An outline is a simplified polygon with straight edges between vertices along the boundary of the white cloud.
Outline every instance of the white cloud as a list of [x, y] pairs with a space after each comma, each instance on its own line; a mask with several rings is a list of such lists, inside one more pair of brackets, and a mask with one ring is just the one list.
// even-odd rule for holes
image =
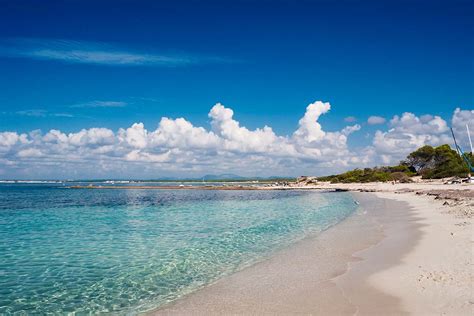
[[373, 159], [384, 164], [396, 163], [405, 158], [407, 154], [424, 145], [429, 145], [436, 146], [447, 143], [451, 145], [452, 141], [449, 133], [449, 129], [446, 121], [439, 116], [425, 115], [418, 117], [412, 113], [406, 112], [400, 116], [396, 115], [389, 121], [389, 130], [384, 132], [379, 130], [375, 133], [372, 144], [374, 148]]
[[26, 148], [28, 149], [23, 149], [18, 152], [17, 155], [18, 157], [23, 158], [32, 158], [39, 157], [43, 156], [43, 154], [39, 149], [33, 148]]
[[470, 151], [469, 141], [468, 139], [466, 125], [468, 125], [471, 136], [471, 140], [474, 141], [474, 110], [462, 110], [457, 108], [454, 113], [451, 122], [458, 144], [462, 147], [464, 151]]
[[88, 108], [107, 107], [123, 107], [127, 106], [127, 103], [122, 101], [107, 101], [95, 100], [93, 101], [75, 104], [70, 106], [72, 108]]
[[353, 133], [354, 132], [359, 131], [361, 128], [361, 126], [357, 124], [356, 125], [350, 126], [345, 127], [341, 132], [342, 134], [347, 136]]
[[15, 132], [5, 132], [1, 133], [0, 131], [0, 152], [5, 152], [9, 150], [14, 146], [18, 144], [24, 144], [28, 142], [26, 134], [18, 134]]
[[163, 117], [160, 122], [158, 129], [151, 134], [151, 142], [153, 146], [163, 146], [173, 148], [216, 148], [221, 141], [214, 133], [206, 131], [203, 127], [195, 127], [189, 122], [183, 118], [179, 118], [174, 120], [169, 118]]
[[0, 114], [5, 115], [15, 115], [31, 117], [39, 118], [50, 117], [61, 117], [68, 118], [75, 117], [71, 114], [67, 113], [52, 113], [42, 109], [29, 109], [27, 110], [22, 110], [14, 112], [0, 112]]
[[351, 123], [356, 122], [357, 120], [357, 118], [353, 116], [349, 116], [344, 118], [344, 122]]
[[144, 123], [135, 123], [129, 128], [125, 129], [120, 129], [118, 133], [118, 138], [120, 142], [128, 145], [129, 147], [138, 149], [147, 147], [148, 141], [148, 132], [144, 127]]
[[15, 114], [25, 116], [40, 117], [44, 117], [47, 115], [47, 111], [43, 110], [36, 109], [32, 110], [23, 110], [15, 112]]
[[141, 150], [134, 150], [126, 154], [125, 159], [128, 161], [154, 163], [158, 163], [165, 162], [169, 161], [170, 157], [171, 151], [168, 151], [162, 154], [155, 154], [144, 152], [139, 151]]
[[239, 122], [233, 119], [233, 110], [224, 107], [222, 104], [218, 103], [210, 111], [209, 116], [212, 120], [211, 123], [213, 130], [220, 138], [223, 145], [223, 149], [231, 151], [244, 152], [270, 152], [275, 150], [274, 146], [279, 142], [285, 141], [283, 138], [278, 138], [270, 127], [265, 126], [261, 129], [256, 129], [255, 131], [251, 131], [244, 127], [241, 127]]
[[21, 58], [27, 58], [39, 60], [52, 60], [70, 63], [90, 64], [114, 66], [182, 66], [206, 62], [219, 63], [232, 61], [224, 58], [214, 57], [204, 57], [166, 54], [161, 54], [153, 51], [147, 52], [125, 49], [106, 43], [68, 40], [48, 39], [32, 39], [18, 38], [0, 42], [0, 55]]
[[[411, 113], [404, 113], [400, 116], [395, 116], [389, 121], [388, 130], [377, 130], [370, 146], [349, 148], [348, 141], [351, 134], [361, 129], [360, 125], [350, 125], [335, 131], [326, 131], [319, 121], [321, 116], [327, 114], [332, 106], [327, 102], [316, 101], [308, 106], [293, 135], [277, 135], [270, 126], [250, 130], [235, 119], [233, 110], [219, 103], [213, 106], [209, 113], [211, 129], [195, 126], [184, 118], [161, 118], [156, 129], [148, 131], [143, 123], [136, 123], [127, 128], [121, 128], [116, 132], [106, 128], [83, 129], [74, 133], [66, 133], [53, 129], [44, 134], [36, 130], [24, 135], [14, 132], [0, 132], [0, 171], [3, 177], [64, 177], [68, 178], [119, 177], [154, 178], [165, 176], [197, 176], [207, 173], [234, 173], [265, 176], [275, 175], [322, 174], [339, 172], [350, 168], [395, 163], [404, 158], [411, 151], [425, 144], [438, 145], [451, 142], [447, 121], [438, 116], [426, 115], [419, 117]], [[453, 127], [461, 143], [465, 146], [465, 124], [473, 122], [474, 112], [457, 109], [452, 116]]]
[[314, 142], [320, 140], [325, 136], [325, 132], [323, 131], [321, 126], [318, 120], [321, 115], [327, 113], [330, 109], [330, 105], [328, 101], [324, 103], [320, 101], [315, 101], [317, 102], [311, 104], [307, 107], [305, 115], [300, 119], [299, 124], [299, 128], [294, 132], [294, 137], [298, 139], [302, 139], [309, 143]]
[[397, 130], [395, 131], [416, 134], [440, 134], [448, 131], [448, 127], [445, 120], [438, 116], [425, 115], [418, 117], [411, 113], [405, 112], [401, 117], [395, 116], [390, 122], [390, 126]]
[[299, 126], [292, 136], [279, 136], [268, 126], [251, 130], [243, 126], [235, 119], [233, 110], [219, 103], [212, 107], [209, 113], [211, 130], [195, 126], [184, 118], [174, 119], [163, 117], [155, 130], [148, 131], [142, 123], [136, 123], [129, 127], [120, 129], [115, 133], [107, 128], [93, 128], [67, 134], [54, 129], [44, 134], [38, 131], [20, 135], [14, 132], [0, 132], [0, 169], [6, 168], [7, 164], [15, 163], [15, 172], [21, 173], [26, 164], [35, 164], [35, 170], [53, 174], [70, 170], [83, 170], [82, 175], [92, 172], [95, 177], [119, 170], [127, 173], [150, 177], [159, 176], [156, 172], [173, 173], [190, 172], [196, 174], [212, 171], [223, 172], [231, 170], [245, 174], [264, 174], [269, 175], [294, 173], [296, 168], [312, 170], [317, 167], [346, 166], [356, 158], [347, 148], [347, 139], [350, 134], [360, 129], [360, 125], [348, 126], [341, 130], [332, 132], [324, 131], [318, 120], [320, 116], [328, 112], [330, 104], [318, 101], [308, 106], [305, 114], [299, 122]]
[[70, 118], [74, 117], [74, 115], [67, 113], [55, 113], [53, 114], [52, 115], [52, 116], [57, 117], [61, 117]]
[[370, 116], [367, 121], [368, 124], [371, 125], [377, 125], [382, 124], [386, 122], [386, 119], [384, 117], [378, 116]]
[[70, 133], [68, 136], [68, 140], [71, 145], [78, 146], [100, 146], [112, 144], [115, 142], [115, 137], [114, 132], [110, 130], [105, 128], [92, 128], [90, 129], [84, 129], [77, 133]]

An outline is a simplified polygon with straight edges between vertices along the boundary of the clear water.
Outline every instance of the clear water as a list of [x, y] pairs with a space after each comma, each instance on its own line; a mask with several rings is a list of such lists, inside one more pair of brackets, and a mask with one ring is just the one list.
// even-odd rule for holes
[[321, 193], [305, 191], [226, 191], [170, 190], [82, 190], [66, 189], [60, 185], [2, 184], [0, 188], [0, 314], [35, 314], [94, 313], [133, 314], [146, 311], [178, 298], [223, 276], [263, 259], [272, 253], [310, 234], [315, 234], [339, 222], [355, 210], [356, 205], [349, 193]]

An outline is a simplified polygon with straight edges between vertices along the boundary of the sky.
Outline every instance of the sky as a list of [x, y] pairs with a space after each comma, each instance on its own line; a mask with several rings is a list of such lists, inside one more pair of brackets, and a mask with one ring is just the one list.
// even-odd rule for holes
[[465, 0], [361, 1], [354, 0], [260, 1], [243, 0], [227, 1], [97, 1], [77, 0], [49, 1], [0, 0], [0, 179], [156, 178], [169, 177], [185, 178], [213, 174], [230, 173], [246, 176], [269, 176], [326, 175], [354, 168], [397, 163], [411, 151], [425, 144], [434, 145], [452, 143], [449, 128], [453, 127], [462, 146], [469, 152], [466, 124], [474, 131], [474, 2]]

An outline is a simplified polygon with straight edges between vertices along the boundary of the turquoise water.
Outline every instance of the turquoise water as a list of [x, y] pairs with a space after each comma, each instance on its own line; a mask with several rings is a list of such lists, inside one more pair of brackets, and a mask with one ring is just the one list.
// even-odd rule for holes
[[76, 190], [54, 185], [36, 185], [2, 184], [0, 188], [0, 314], [94, 313], [134, 314], [155, 308], [233, 272], [265, 258], [273, 252], [301, 239], [310, 234], [315, 234], [340, 221], [353, 212], [356, 206], [349, 193], [321, 193], [305, 191], [222, 191], [174, 190]]

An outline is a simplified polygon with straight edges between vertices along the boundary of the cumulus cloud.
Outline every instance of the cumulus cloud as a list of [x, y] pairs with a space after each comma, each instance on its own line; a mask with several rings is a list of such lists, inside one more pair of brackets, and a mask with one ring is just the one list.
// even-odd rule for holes
[[[251, 176], [314, 174], [326, 174], [369, 165], [392, 163], [404, 158], [406, 154], [424, 144], [437, 145], [450, 141], [448, 123], [439, 116], [426, 115], [418, 117], [410, 112], [390, 119], [388, 130], [376, 132], [371, 145], [363, 148], [349, 148], [348, 141], [352, 133], [359, 131], [362, 126], [354, 124], [335, 131], [325, 130], [319, 121], [322, 115], [327, 115], [332, 107], [328, 102], [317, 101], [308, 105], [293, 135], [277, 135], [271, 127], [265, 126], [251, 130], [235, 119], [233, 110], [219, 103], [213, 106], [209, 112], [210, 128], [196, 126], [184, 118], [161, 118], [156, 129], [148, 130], [142, 122], [115, 131], [105, 128], [93, 128], [67, 133], [54, 129], [44, 133], [37, 130], [25, 133], [10, 131], [0, 132], [0, 171], [3, 177], [22, 178], [55, 177], [66, 178], [119, 177], [156, 178], [164, 176], [198, 176], [208, 172], [217, 173], [233, 172]], [[465, 143], [461, 130], [466, 123], [473, 123], [474, 112], [458, 109], [453, 113], [452, 124], [461, 142]]]
[[219, 136], [222, 142], [222, 148], [226, 150], [240, 152], [274, 152], [278, 150], [275, 146], [278, 146], [285, 142], [285, 139], [281, 137], [277, 137], [271, 128], [267, 126], [251, 131], [244, 127], [241, 127], [239, 122], [233, 119], [233, 110], [225, 107], [218, 102], [211, 110], [209, 114], [213, 131]]
[[[412, 113], [406, 112], [400, 116], [396, 115], [389, 121], [389, 131], [384, 131], [378, 130], [375, 134], [372, 144], [374, 150], [372, 154], [374, 156], [373, 160], [384, 164], [395, 163], [405, 158], [408, 153], [424, 145], [428, 145], [437, 146], [443, 144], [452, 144], [452, 138], [450, 134], [448, 124], [444, 119], [439, 116], [428, 115], [417, 116]], [[470, 122], [474, 122], [474, 111], [456, 109], [453, 114], [451, 124], [454, 130], [459, 132], [460, 142], [464, 147], [467, 143], [467, 135], [465, 131], [465, 123]], [[464, 128], [463, 132], [460, 131]]]
[[2, 132], [4, 133], [0, 133], [0, 151], [6, 151], [10, 149], [13, 146], [17, 144], [24, 144], [28, 142], [26, 134], [18, 134], [15, 132]]
[[125, 144], [129, 147], [139, 149], [145, 148], [148, 143], [148, 132], [145, 128], [143, 123], [135, 123], [129, 128], [125, 129], [120, 129], [118, 133], [118, 138], [121, 144]]
[[367, 121], [368, 124], [371, 125], [377, 125], [382, 124], [386, 122], [386, 119], [384, 117], [378, 116], [370, 116]]
[[195, 173], [214, 171], [218, 172], [232, 170], [246, 174], [287, 174], [294, 173], [296, 168], [311, 170], [318, 167], [324, 168], [348, 166], [357, 157], [348, 150], [347, 140], [350, 134], [359, 130], [359, 125], [347, 126], [339, 131], [325, 131], [318, 121], [320, 117], [328, 112], [330, 108], [330, 103], [317, 101], [309, 105], [299, 123], [297, 130], [290, 136], [278, 136], [269, 125], [251, 131], [235, 119], [233, 110], [218, 103], [211, 108], [209, 114], [211, 129], [195, 126], [184, 118], [171, 118], [163, 117], [155, 130], [147, 130], [143, 123], [136, 123], [127, 128], [120, 128], [117, 132], [104, 128], [84, 129], [74, 133], [65, 133], [54, 129], [44, 134], [39, 131], [33, 131], [28, 134], [19, 134], [15, 132], [0, 132], [0, 169], [9, 167], [12, 174], [24, 172], [27, 164], [34, 164], [37, 170], [56, 172], [74, 169], [81, 170], [87, 169], [97, 176], [103, 176], [99, 173], [120, 170], [135, 172], [143, 176], [146, 170], [153, 171], [146, 177], [159, 177], [160, 173], [187, 172]]
[[307, 107], [305, 115], [300, 119], [299, 124], [299, 128], [295, 131], [294, 136], [295, 138], [302, 139], [306, 142], [311, 143], [320, 140], [325, 136], [325, 132], [323, 131], [320, 123], [318, 123], [318, 120], [321, 115], [327, 113], [330, 109], [330, 105], [328, 101], [324, 103], [320, 101], [315, 101], [317, 102], [311, 104]]

